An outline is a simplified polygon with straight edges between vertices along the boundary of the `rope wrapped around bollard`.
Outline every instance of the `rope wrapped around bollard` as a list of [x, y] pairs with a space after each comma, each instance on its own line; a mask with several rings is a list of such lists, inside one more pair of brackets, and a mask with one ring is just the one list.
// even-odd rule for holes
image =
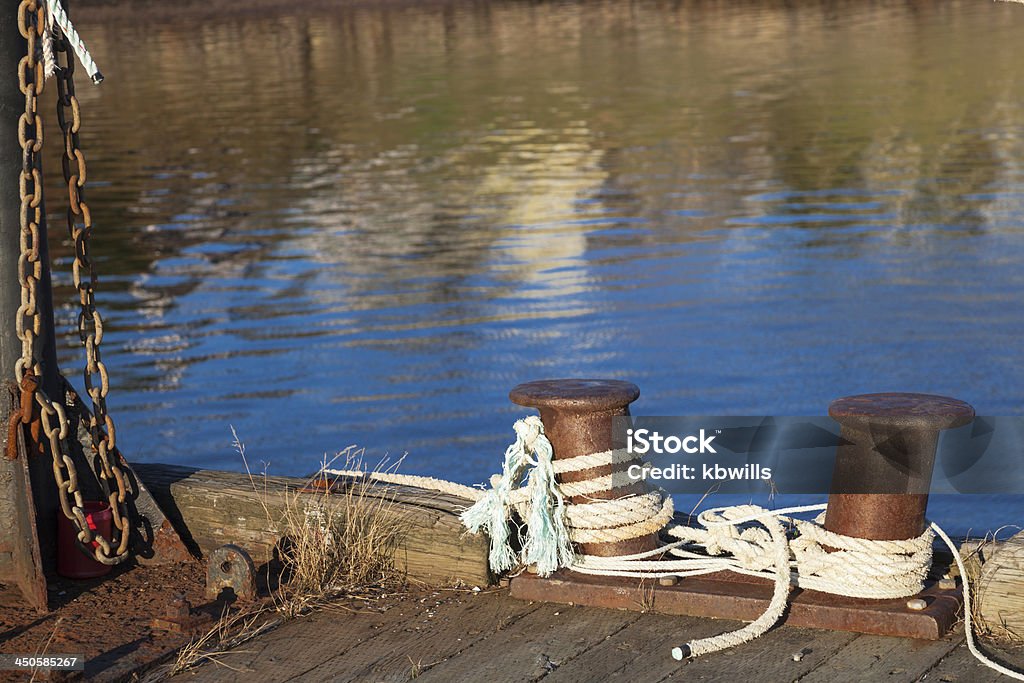
[[[855, 598], [890, 599], [914, 596], [922, 590], [931, 564], [933, 540], [937, 534], [951, 550], [963, 578], [966, 640], [971, 653], [986, 666], [1021, 681], [1024, 675], [993, 662], [979, 651], [973, 637], [967, 574], [954, 542], [934, 522], [918, 537], [902, 540], [872, 540], [841, 535], [823, 528], [825, 504], [770, 510], [753, 505], [712, 508], [699, 513], [695, 527], [673, 523], [672, 498], [662, 490], [570, 505], [565, 499], [623, 488], [633, 483], [625, 474], [616, 473], [573, 482], [556, 483], [555, 474], [589, 470], [626, 459], [624, 450], [607, 451], [555, 461], [540, 418], [531, 415], [515, 423], [516, 440], [506, 450], [502, 473], [492, 476], [489, 491], [432, 478], [385, 473], [324, 469], [324, 475], [359, 477], [442, 492], [475, 501], [460, 517], [470, 532], [486, 531], [490, 540], [490, 560], [493, 571], [502, 572], [519, 565], [535, 565], [541, 577], [563, 568], [586, 574], [648, 578], [699, 576], [725, 570], [774, 580], [774, 591], [768, 606], [756, 620], [734, 631], [691, 641], [671, 650], [676, 660], [717, 652], [753, 640], [774, 626], [785, 611], [792, 586]], [[644, 536], [658, 531], [668, 540], [654, 550], [629, 555], [601, 556], [573, 553], [572, 544], [615, 542]], [[821, 514], [809, 521], [793, 516], [815, 511]], [[509, 531], [514, 526], [518, 535], [515, 544]]]

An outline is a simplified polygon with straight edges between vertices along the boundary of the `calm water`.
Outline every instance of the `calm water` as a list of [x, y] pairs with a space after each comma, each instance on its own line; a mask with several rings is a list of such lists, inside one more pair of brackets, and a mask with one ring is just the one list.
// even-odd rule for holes
[[[937, 2], [777, 3], [471, 3], [418, 7], [310, 7], [218, 17], [139, 11], [119, 17], [82, 7], [78, 22], [108, 80], [99, 88], [80, 83], [101, 289], [119, 441], [129, 458], [238, 469], [230, 427], [235, 426], [256, 468], [265, 460], [273, 473], [305, 474], [325, 455], [350, 444], [364, 445], [371, 460], [408, 453], [403, 470], [476, 483], [496, 469], [519, 410], [506, 397], [519, 381], [564, 375], [631, 379], [643, 390], [634, 412], [648, 414], [821, 414], [832, 399], [851, 393], [897, 389], [941, 393], [968, 400], [983, 415], [1016, 415], [1024, 408], [1024, 7], [999, 2]], [[955, 528], [1024, 520], [1024, 507], [973, 503], [932, 512]], [[66, 245], [58, 248], [62, 300], [71, 300]], [[78, 353], [68, 335], [61, 363], [78, 367]], [[58, 324], [69, 325], [75, 313], [68, 304]]]

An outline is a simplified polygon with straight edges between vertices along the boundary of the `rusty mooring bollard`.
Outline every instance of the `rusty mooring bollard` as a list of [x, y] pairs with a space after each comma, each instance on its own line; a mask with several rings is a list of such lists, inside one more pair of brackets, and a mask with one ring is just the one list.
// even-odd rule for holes
[[825, 529], [844, 535], [875, 540], [896, 540], [916, 537], [924, 531], [926, 509], [940, 431], [965, 425], [973, 420], [976, 411], [968, 404], [953, 398], [925, 394], [905, 393], [879, 393], [851, 396], [834, 401], [829, 408], [829, 415], [841, 425], [841, 442], [838, 448], [825, 522]]
[[[516, 404], [538, 409], [546, 434], [552, 445], [554, 459], [561, 460], [613, 449], [612, 418], [629, 415], [628, 405], [639, 397], [639, 388], [632, 383], [615, 380], [560, 379], [529, 382], [516, 386], [510, 393], [510, 399]], [[578, 544], [580, 551], [588, 555], [607, 556], [636, 553], [654, 549], [657, 544], [657, 534], [650, 535], [622, 542]], [[629, 461], [558, 475], [559, 481], [575, 482], [619, 472], [624, 474], [632, 463], [642, 461]], [[626, 487], [594, 493], [590, 496], [569, 498], [570, 504], [583, 503], [590, 499], [609, 499], [648, 492], [644, 481], [639, 481]]]

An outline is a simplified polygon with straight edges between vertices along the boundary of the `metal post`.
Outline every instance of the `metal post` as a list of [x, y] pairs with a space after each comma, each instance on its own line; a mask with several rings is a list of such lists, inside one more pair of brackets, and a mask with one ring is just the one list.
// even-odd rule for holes
[[[538, 409], [548, 438], [551, 442], [555, 459], [566, 459], [613, 449], [612, 418], [629, 415], [628, 405], [639, 397], [639, 388], [635, 385], [625, 381], [562, 379], [530, 382], [518, 385], [509, 393], [513, 403]], [[658, 535], [652, 534], [624, 542], [580, 544], [580, 550], [585, 554], [603, 556], [630, 554], [655, 549]], [[632, 463], [628, 461], [579, 472], [572, 472], [559, 475], [559, 481], [574, 482], [626, 471]], [[590, 499], [608, 499], [644, 493], [648, 490], [641, 480], [627, 487], [595, 493], [587, 497], [570, 497], [569, 503], [583, 503]]]
[[36, 517], [29, 474], [29, 456], [19, 429], [12, 435], [19, 441], [9, 447], [9, 417], [16, 403], [17, 389], [13, 380], [15, 363], [21, 356], [21, 342], [16, 333], [15, 322], [20, 303], [18, 264], [20, 252], [20, 199], [18, 189], [22, 164], [21, 151], [18, 141], [18, 121], [25, 108], [25, 99], [18, 86], [18, 65], [27, 48], [18, 26], [18, 0], [11, 0], [4, 5], [9, 9], [0, 13], [0, 145], [0, 374], [10, 399], [2, 402], [0, 413], [3, 417], [4, 453], [15, 455], [14, 459], [0, 458], [0, 583], [16, 584], [27, 601], [39, 609], [46, 609], [46, 587], [38, 538]]
[[9, 8], [0, 14], [0, 101], [0, 374], [5, 380], [13, 376], [15, 362], [21, 357], [21, 342], [15, 332], [15, 316], [20, 304], [17, 267], [20, 253], [20, 200], [18, 190], [21, 167], [21, 150], [18, 144], [18, 120], [24, 109], [24, 95], [19, 91], [17, 74], [19, 61], [26, 51], [26, 43], [20, 34], [17, 21], [19, 0], [9, 0], [5, 5]]
[[925, 394], [899, 393], [881, 393], [846, 397], [833, 402], [829, 408], [829, 415], [841, 425], [842, 444], [838, 447], [825, 524], [825, 529], [845, 535], [875, 540], [896, 540], [916, 537], [924, 531], [926, 509], [940, 431], [968, 424], [974, 417], [974, 409], [965, 402], [950, 398]]

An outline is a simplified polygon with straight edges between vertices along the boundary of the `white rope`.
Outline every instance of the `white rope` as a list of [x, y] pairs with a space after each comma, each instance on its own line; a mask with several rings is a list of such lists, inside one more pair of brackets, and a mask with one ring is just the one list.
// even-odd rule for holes
[[931, 527], [947, 546], [952, 553], [962, 579], [963, 598], [965, 618], [965, 634], [968, 647], [973, 656], [985, 666], [1009, 677], [1019, 680], [1024, 680], [1024, 673], [1007, 668], [992, 660], [982, 653], [975, 642], [973, 631], [971, 601], [969, 585], [966, 568], [960, 555], [952, 540], [937, 524], [932, 523]]
[[638, 522], [656, 515], [662, 509], [664, 496], [658, 491], [608, 500], [595, 499], [591, 502], [571, 505], [567, 510], [568, 517], [572, 526], [579, 528], [600, 529]]
[[41, 49], [44, 66], [44, 79], [48, 79], [53, 76], [56, 70], [56, 59], [53, 47], [53, 34], [54, 26], [52, 13], [47, 8], [44, 12], [44, 17], [45, 25], [42, 37], [41, 45]]
[[47, 0], [47, 8], [53, 22], [58, 26], [79, 59], [94, 84], [99, 84], [104, 78], [81, 37], [76, 30], [59, 0]]
[[[624, 448], [555, 461], [540, 419], [532, 415], [515, 423], [516, 441], [507, 449], [502, 474], [491, 477], [491, 489], [486, 491], [428, 477], [325, 469], [327, 475], [360, 477], [443, 492], [476, 501], [461, 517], [471, 531], [485, 530], [491, 539], [490, 567], [498, 573], [520, 564], [535, 564], [543, 577], [563, 566], [584, 574], [641, 578], [687, 577], [727, 571], [774, 580], [773, 594], [765, 611], [754, 621], [734, 631], [691, 641], [671, 651], [675, 660], [699, 656], [748, 642], [773, 627], [785, 611], [792, 586], [856, 598], [893, 599], [920, 594], [931, 564], [933, 539], [937, 533], [953, 554], [963, 580], [966, 640], [971, 653], [985, 666], [1022, 681], [1024, 675], [993, 662], [981, 653], [974, 640], [967, 573], [955, 545], [935, 522], [915, 539], [878, 541], [845, 536], [823, 528], [825, 504], [769, 510], [753, 505], [712, 508], [699, 513], [696, 526], [673, 524], [672, 498], [662, 490], [567, 505], [564, 499], [603, 494], [635, 484], [623, 471], [575, 482], [555, 483], [555, 474], [584, 471], [633, 460]], [[575, 555], [570, 544], [620, 542], [660, 532], [674, 540], [649, 551], [621, 556]], [[514, 512], [526, 522], [526, 537], [519, 527], [521, 551], [515, 551], [508, 531]], [[821, 513], [812, 521], [793, 516], [810, 512]]]
[[478, 500], [486, 495], [485, 490], [434, 478], [428, 477], [381, 472], [369, 472], [361, 470], [322, 469], [323, 473], [337, 477], [358, 478], [371, 479], [379, 482], [436, 491], [471, 500]]
[[634, 460], [635, 456], [631, 454], [625, 449], [616, 449], [597, 453], [556, 460], [553, 464], [555, 472], [560, 473], [583, 471], [611, 464], [616, 464]]

